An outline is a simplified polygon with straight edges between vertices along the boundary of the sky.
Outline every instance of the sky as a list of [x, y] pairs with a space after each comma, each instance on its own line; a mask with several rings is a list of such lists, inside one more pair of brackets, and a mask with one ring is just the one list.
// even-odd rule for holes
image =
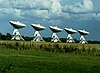
[[[100, 41], [100, 8], [100, 4], [99, 6], [100, 0], [0, 0], [0, 32], [4, 34], [8, 33], [12, 33], [13, 32], [13, 28], [9, 23], [9, 21], [14, 20], [14, 21], [18, 21], [22, 23], [26, 24], [26, 27], [19, 30], [20, 31], [22, 35], [27, 36], [33, 36], [33, 35], [35, 31], [31, 26], [32, 22], [34, 24], [40, 24], [46, 27], [46, 30], [44, 30], [40, 32], [43, 37], [51, 37], [52, 32], [51, 31], [49, 28], [49, 26], [57, 26], [63, 29], [67, 27], [72, 28], [76, 30], [81, 29], [83, 29], [91, 33], [89, 34], [91, 35], [84, 36], [88, 39], [86, 40], [98, 40]], [[68, 34], [64, 31], [57, 34], [59, 35], [57, 36], [65, 38]], [[72, 35], [75, 39], [79, 39], [80, 35], [81, 34], [77, 33], [73, 35]]]

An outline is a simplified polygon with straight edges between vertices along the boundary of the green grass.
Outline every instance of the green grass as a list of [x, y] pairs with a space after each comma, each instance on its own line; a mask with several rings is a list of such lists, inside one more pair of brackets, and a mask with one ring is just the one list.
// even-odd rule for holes
[[[83, 44], [85, 45], [79, 44], [61, 43], [36, 43], [21, 41], [23, 42], [17, 41], [19, 42], [11, 41], [0, 41], [0, 73], [100, 73], [100, 45], [98, 44]], [[7, 72], [2, 72], [5, 71]]]
[[77, 55], [69, 53], [56, 53], [39, 51], [25, 50], [19, 50], [21, 51], [17, 50], [5, 49], [0, 49], [0, 69], [3, 70], [8, 66], [10, 65], [8, 64], [12, 64], [11, 69], [6, 71], [8, 72], [6, 73], [100, 73], [100, 57], [98, 56], [91, 56]]

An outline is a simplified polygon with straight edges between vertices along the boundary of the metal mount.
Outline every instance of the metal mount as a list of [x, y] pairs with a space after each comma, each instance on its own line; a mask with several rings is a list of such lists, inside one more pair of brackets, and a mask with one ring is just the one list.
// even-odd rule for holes
[[88, 43], [83, 35], [81, 35], [80, 40], [79, 44], [80, 43], [83, 44]]
[[54, 33], [52, 34], [52, 38], [51, 42], [61, 42], [59, 38], [56, 33]]
[[67, 39], [66, 43], [67, 42], [70, 43], [74, 43], [75, 42], [72, 36], [70, 35], [72, 34], [68, 34]]
[[31, 41], [36, 42], [41, 42], [41, 41], [45, 42], [41, 36], [39, 32], [40, 31], [36, 31], [34, 34], [34, 36], [35, 38]]
[[24, 40], [18, 30], [19, 29], [14, 29], [13, 34], [13, 36], [11, 40]]

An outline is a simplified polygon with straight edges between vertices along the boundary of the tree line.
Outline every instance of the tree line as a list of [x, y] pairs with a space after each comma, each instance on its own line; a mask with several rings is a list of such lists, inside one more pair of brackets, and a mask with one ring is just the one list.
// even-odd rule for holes
[[[0, 40], [11, 40], [12, 36], [10, 33], [6, 33], [5, 35], [1, 33], [0, 34]], [[33, 40], [34, 37], [25, 36], [21, 36], [26, 40], [24, 41], [29, 41]], [[100, 44], [100, 41], [94, 40], [93, 41], [89, 40], [88, 39], [88, 43], [93, 44]], [[43, 39], [47, 42], [51, 42], [51, 37], [43, 37]], [[66, 42], [66, 38], [61, 38], [59, 39], [63, 42]], [[76, 42], [77, 43], [80, 41], [76, 39], [74, 39]]]

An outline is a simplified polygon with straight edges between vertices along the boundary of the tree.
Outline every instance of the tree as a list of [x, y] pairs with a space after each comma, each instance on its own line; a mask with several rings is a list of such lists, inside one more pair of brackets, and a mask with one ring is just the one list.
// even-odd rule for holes
[[11, 40], [12, 36], [10, 33], [7, 33], [6, 36], [6, 40]]
[[0, 41], [1, 39], [2, 33], [0, 31]]
[[2, 40], [6, 40], [6, 36], [4, 35], [2, 35], [1, 38]]

